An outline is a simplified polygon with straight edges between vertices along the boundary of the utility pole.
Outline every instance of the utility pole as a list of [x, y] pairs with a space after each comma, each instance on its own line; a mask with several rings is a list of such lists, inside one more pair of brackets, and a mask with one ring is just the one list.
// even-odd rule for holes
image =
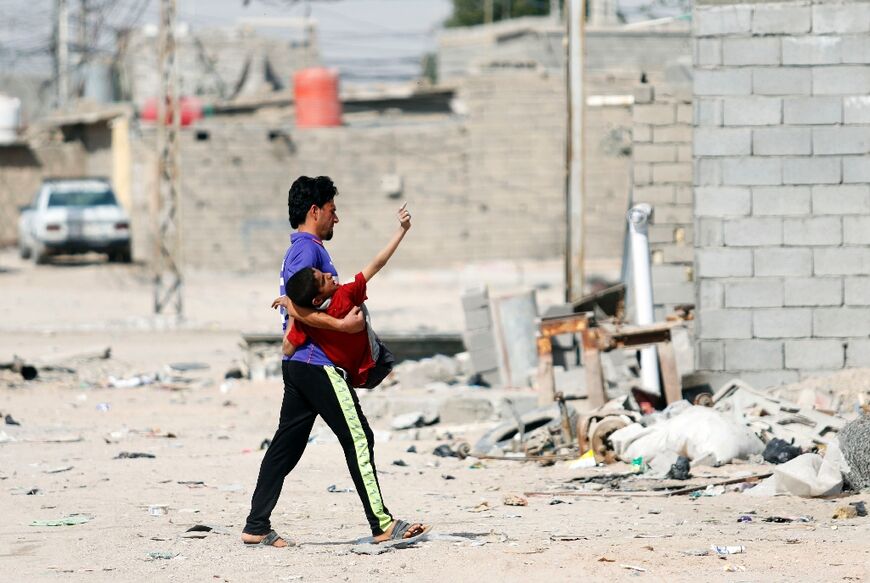
[[55, 4], [57, 19], [56, 52], [57, 106], [61, 108], [66, 106], [69, 94], [69, 14], [67, 0], [56, 0]]
[[569, 0], [566, 6], [566, 17], [568, 41], [567, 67], [568, 87], [568, 120], [566, 196], [567, 200], [566, 257], [565, 271], [566, 281], [566, 299], [569, 303], [582, 297], [584, 289], [584, 234], [585, 230], [584, 201], [584, 149], [583, 136], [585, 100], [584, 95], [585, 0]]
[[[159, 39], [159, 87], [156, 142], [157, 150], [157, 175], [152, 201], [152, 217], [154, 225], [155, 246], [153, 259], [154, 269], [154, 314], [162, 314], [169, 305], [179, 320], [183, 319], [180, 226], [179, 215], [180, 210], [178, 154], [178, 141], [180, 130], [180, 110], [175, 36], [176, 20], [176, 0], [161, 0]], [[172, 120], [167, 124], [167, 112]]]

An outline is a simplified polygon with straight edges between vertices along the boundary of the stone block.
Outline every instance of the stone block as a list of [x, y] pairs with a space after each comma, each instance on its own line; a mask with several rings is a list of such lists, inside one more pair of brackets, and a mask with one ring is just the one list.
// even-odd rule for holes
[[870, 340], [866, 339], [849, 339], [846, 351], [846, 367], [870, 367]]
[[652, 165], [652, 182], [657, 183], [691, 183], [692, 179], [692, 163], [657, 163]]
[[806, 340], [790, 340], [785, 342], [785, 367], [791, 369], [837, 369], [843, 367], [845, 352], [843, 341], [832, 340], [804, 339]]
[[815, 337], [866, 337], [870, 328], [870, 308], [815, 308], [813, 314], [813, 333]]
[[654, 299], [656, 304], [667, 304], [671, 305], [678, 304], [694, 304], [695, 300], [694, 295], [694, 283], [690, 283], [654, 285]]
[[634, 123], [647, 124], [652, 126], [669, 125], [674, 123], [676, 119], [676, 112], [674, 104], [654, 104], [635, 105], [632, 110], [632, 120]]
[[692, 144], [685, 144], [681, 145], [677, 144], [677, 161], [682, 162], [687, 162], [691, 163], [694, 159], [693, 157]]
[[782, 99], [775, 97], [733, 97], [723, 100], [724, 111], [723, 118], [724, 126], [743, 126], [776, 125], [782, 123]]
[[717, 247], [724, 246], [723, 221], [719, 219], [699, 218], [697, 221], [697, 231], [695, 235], [697, 242], [700, 247]]
[[784, 301], [783, 288], [783, 280], [779, 278], [753, 278], [748, 280], [733, 279], [724, 283], [725, 303], [725, 308], [748, 308], [781, 307]]
[[641, 162], [676, 162], [677, 156], [676, 146], [672, 144], [635, 144], [632, 149], [632, 156], [633, 160]]
[[476, 372], [495, 370], [499, 370], [499, 361], [496, 349], [494, 347], [469, 352], [473, 370]]
[[698, 342], [697, 367], [703, 370], [724, 370], [724, 346], [722, 342], [716, 341], [711, 342]]
[[775, 128], [761, 128], [752, 130], [752, 154], [764, 156], [769, 155], [809, 155], [813, 153], [813, 135], [809, 128], [786, 127], [777, 127]]
[[707, 279], [699, 282], [698, 289], [698, 295], [699, 309], [711, 310], [724, 308], [724, 284], [719, 281]]
[[870, 36], [861, 34], [861, 35], [848, 36], [842, 37], [842, 62], [845, 64], [870, 64]]
[[783, 220], [779, 218], [754, 218], [733, 219], [724, 222], [724, 237], [725, 245], [729, 247], [737, 247], [775, 245], [781, 245], [783, 241]]
[[657, 285], [674, 284], [683, 284], [692, 281], [691, 270], [687, 270], [686, 266], [676, 265], [659, 264], [651, 266], [651, 273], [653, 282]]
[[812, 30], [815, 35], [833, 33], [861, 33], [870, 32], [870, 4], [862, 2], [830, 3], [826, 2], [819, 4], [813, 4], [812, 9]]
[[813, 87], [813, 72], [806, 68], [786, 67], [752, 69], [752, 93], [758, 95], [781, 95], [785, 96], [810, 95]]
[[759, 277], [785, 276], [790, 277], [809, 276], [813, 274], [813, 255], [811, 249], [779, 248], [759, 248], [754, 251], [754, 274]]
[[752, 251], [747, 249], [700, 248], [696, 252], [696, 262], [699, 277], [749, 277], [753, 275], [753, 262]]
[[461, 298], [462, 304], [464, 310], [476, 310], [489, 307], [489, 301], [488, 292], [484, 289], [474, 289], [472, 290], [468, 290], [462, 294]]
[[783, 225], [784, 245], [805, 246], [836, 245], [843, 243], [843, 228], [840, 217], [810, 217], [808, 218], [793, 218], [785, 219]]
[[703, 309], [698, 312], [699, 339], [746, 339], [751, 338], [751, 310], [719, 309]]
[[722, 164], [720, 159], [714, 158], [696, 158], [694, 162], [695, 168], [693, 175], [693, 184], [697, 186], [716, 186], [722, 184]]
[[788, 3], [764, 3], [755, 5], [752, 19], [751, 28], [752, 34], [797, 34], [809, 32], [811, 25], [811, 10], [809, 6], [790, 2]]
[[812, 86], [814, 95], [841, 95], [864, 94], [870, 93], [870, 67], [858, 65], [843, 65], [839, 66], [828, 66], [812, 67]]
[[803, 37], [787, 37], [782, 39], [782, 65], [814, 65], [839, 64], [842, 59], [842, 42], [840, 37], [830, 36], [807, 36]]
[[694, 35], [699, 36], [715, 36], [731, 34], [750, 33], [752, 24], [752, 7], [747, 5], [733, 5], [729, 6], [700, 6], [695, 11], [693, 21]]
[[677, 106], [677, 114], [676, 119], [677, 123], [682, 124], [691, 125], [693, 122], [693, 108], [692, 103], [678, 103]]
[[730, 340], [725, 343], [725, 369], [731, 371], [744, 370], [748, 371], [763, 370], [775, 370], [783, 368], [783, 343], [775, 340]]
[[471, 310], [465, 310], [465, 330], [474, 330], [491, 327], [492, 323], [489, 310], [488, 308], [478, 308]]
[[675, 194], [673, 185], [651, 185], [647, 186], [636, 186], [633, 190], [633, 200], [640, 202], [646, 202], [654, 205], [663, 203], [668, 204], [674, 202]]
[[722, 180], [724, 184], [729, 185], [764, 186], [769, 185], [779, 185], [783, 183], [783, 160], [776, 158], [744, 157], [746, 158], [734, 158], [722, 160]]
[[870, 306], [870, 277], [850, 277], [845, 279], [844, 283], [845, 293], [845, 304], [855, 306]]
[[653, 127], [653, 142], [659, 143], [666, 142], [691, 143], [692, 139], [692, 125], [671, 125], [667, 126]]
[[749, 188], [735, 187], [696, 187], [695, 192], [695, 214], [699, 217], [719, 217], [746, 216], [750, 214], [751, 208], [751, 192]]
[[842, 218], [843, 222], [843, 243], [846, 245], [866, 245], [870, 244], [870, 216], [846, 216]]
[[632, 168], [633, 178], [633, 183], [636, 185], [647, 185], [652, 183], [652, 168], [651, 164], [645, 163], [635, 163]]
[[476, 330], [463, 334], [463, 341], [466, 348], [469, 352], [480, 351], [494, 349], [496, 345], [493, 331], [489, 328], [485, 328]]
[[[767, 372], [754, 372], [748, 371], [739, 373], [739, 377], [745, 382], [756, 389], [763, 389], [776, 387], [784, 384], [795, 383], [801, 379], [797, 371], [783, 370]], [[735, 376], [733, 372], [729, 378], [733, 378]]]
[[641, 142], [652, 142], [652, 127], [647, 125], [634, 125], [632, 128], [632, 141], [636, 143]]
[[870, 157], [866, 156], [851, 156], [843, 158], [843, 182], [848, 184], [855, 183], [870, 183]]
[[752, 215], [757, 216], [792, 216], [809, 214], [811, 209], [811, 191], [809, 186], [784, 186], [782, 187], [752, 187]]
[[783, 115], [784, 123], [791, 125], [828, 124], [839, 124], [843, 119], [843, 106], [840, 97], [795, 97], [793, 98], [785, 98], [783, 105]]
[[726, 38], [722, 40], [722, 47], [723, 65], [728, 66], [773, 65], [779, 65], [781, 61], [781, 40], [776, 37], [756, 37], [738, 38]]
[[750, 129], [742, 128], [707, 128], [703, 127], [694, 129], [693, 149], [695, 156], [738, 156], [752, 154], [752, 133]]
[[757, 310], [753, 312], [753, 335], [757, 338], [809, 338], [812, 334], [812, 310], [808, 308], [787, 308], [783, 309], [775, 309]]
[[784, 184], [837, 184], [841, 182], [841, 158], [837, 157], [815, 157], [783, 159], [782, 164], [782, 178]]
[[836, 247], [832, 248], [818, 248], [813, 250], [814, 274], [818, 276], [833, 275], [862, 275], [870, 272], [870, 249], [862, 247]]
[[843, 301], [843, 280], [835, 277], [816, 277], [814, 278], [790, 278], [784, 288], [784, 306], [840, 306]]
[[[861, 96], [848, 96], [843, 99], [843, 122], [846, 124], [870, 124], [870, 96], [863, 95]], [[866, 126], [863, 131], [868, 132]]]
[[812, 212], [816, 215], [839, 215], [862, 214], [870, 213], [870, 185], [840, 185], [812, 186]]
[[857, 126], [857, 127], [841, 126], [837, 127], [817, 127], [812, 129], [812, 140], [813, 154], [818, 155], [845, 154], [863, 154], [870, 153], [870, 127]]
[[704, 96], [748, 95], [752, 93], [753, 83], [753, 77], [751, 69], [704, 70], [696, 69], [693, 74], [693, 82], [695, 95]]
[[719, 126], [723, 125], [723, 107], [724, 101], [722, 98], [698, 97], [694, 102], [693, 106], [694, 110], [694, 122], [696, 126]]
[[694, 65], [697, 67], [706, 67], [720, 65], [722, 64], [722, 40], [714, 38], [696, 38], [694, 42]]
[[652, 85], [646, 84], [641, 85], [637, 86], [633, 89], [634, 104], [648, 104], [653, 102], [655, 93]]

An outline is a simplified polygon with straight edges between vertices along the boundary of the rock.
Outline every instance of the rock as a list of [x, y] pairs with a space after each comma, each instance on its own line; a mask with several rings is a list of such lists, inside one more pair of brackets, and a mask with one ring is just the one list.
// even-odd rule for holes
[[870, 416], [865, 414], [860, 417], [846, 424], [839, 432], [839, 444], [846, 461], [849, 467], [849, 471], [846, 476], [847, 481], [854, 489], [861, 490], [870, 488]]

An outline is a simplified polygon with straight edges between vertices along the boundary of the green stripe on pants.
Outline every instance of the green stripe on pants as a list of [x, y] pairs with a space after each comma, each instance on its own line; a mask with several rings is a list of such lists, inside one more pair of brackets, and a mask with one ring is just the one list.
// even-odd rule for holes
[[381, 530], [385, 531], [392, 522], [392, 518], [386, 513], [371, 461], [369, 450], [369, 444], [356, 410], [352, 395], [344, 379], [333, 367], [324, 366], [342, 411], [354, 444], [357, 464], [365, 486], [366, 495], [370, 506], [379, 523]]

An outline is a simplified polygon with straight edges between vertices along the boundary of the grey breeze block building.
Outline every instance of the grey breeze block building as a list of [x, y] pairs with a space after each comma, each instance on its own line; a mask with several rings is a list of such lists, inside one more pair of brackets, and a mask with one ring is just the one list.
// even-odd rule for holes
[[698, 0], [694, 10], [694, 127], [693, 146], [695, 282], [698, 311], [697, 365], [709, 379], [722, 380], [737, 375], [760, 387], [795, 381], [809, 374], [870, 365], [870, 63], [870, 1], [831, 1], [741, 2]]

